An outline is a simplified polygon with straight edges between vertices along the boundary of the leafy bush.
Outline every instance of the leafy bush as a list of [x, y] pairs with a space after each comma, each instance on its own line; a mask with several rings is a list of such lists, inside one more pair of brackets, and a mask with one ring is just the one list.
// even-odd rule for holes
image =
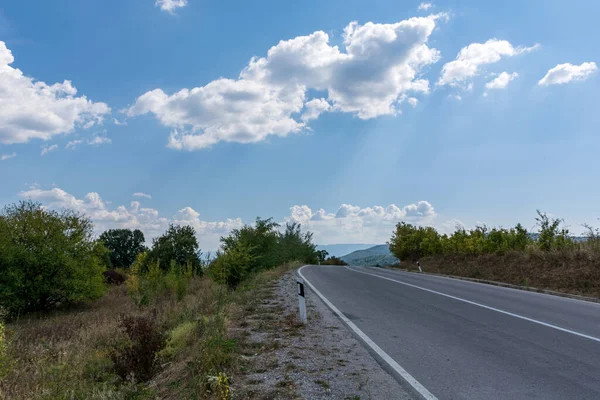
[[0, 216], [0, 306], [4, 307], [13, 315], [30, 311], [47, 309], [59, 304], [82, 302], [94, 299], [103, 295], [106, 289], [102, 274], [105, 268], [101, 263], [106, 250], [102, 244], [92, 240], [93, 226], [89, 219], [72, 211], [57, 212], [45, 209], [38, 203], [25, 201], [5, 207]]
[[109, 251], [109, 256], [112, 269], [113, 268], [129, 268], [136, 259], [137, 255], [145, 251], [146, 251], [144, 234], [138, 229], [133, 231], [129, 229], [111, 229], [102, 233], [99, 238], [104, 244]]
[[143, 316], [125, 316], [120, 322], [120, 326], [127, 336], [130, 342], [129, 344], [119, 349], [115, 349], [111, 355], [114, 370], [116, 374], [126, 381], [145, 382], [151, 379], [158, 370], [160, 365], [157, 355], [160, 350], [164, 348], [165, 344], [165, 340], [164, 336], [149, 317]]
[[187, 347], [194, 338], [199, 324], [195, 321], [187, 321], [178, 325], [169, 332], [165, 347], [161, 350], [160, 355], [170, 358], [178, 354], [182, 350]]
[[110, 285], [120, 285], [126, 282], [127, 278], [128, 277], [124, 274], [118, 271], [112, 270], [108, 270], [103, 272], [104, 279], [105, 283], [106, 283]]
[[252, 249], [243, 243], [238, 242], [233, 245], [228, 247], [227, 251], [217, 252], [217, 256], [213, 262], [209, 265], [208, 272], [209, 276], [216, 282], [227, 285], [231, 288], [237, 287], [249, 274], [253, 265], [255, 265], [256, 257], [253, 253]]
[[317, 263], [318, 257], [316, 247], [312, 242], [312, 232], [303, 233], [300, 224], [294, 223], [286, 224], [284, 232], [278, 232], [279, 225], [273, 222], [271, 218], [267, 219], [257, 218], [255, 226], [246, 225], [242, 228], [233, 230], [229, 236], [221, 238], [222, 248], [208, 268], [211, 277], [220, 283], [226, 284], [230, 287], [235, 287], [250, 275], [262, 270], [270, 269], [290, 261], [298, 261], [306, 263]]
[[348, 265], [346, 262], [339, 258], [334, 256], [332, 256], [321, 262], [321, 265], [331, 265], [344, 266]]

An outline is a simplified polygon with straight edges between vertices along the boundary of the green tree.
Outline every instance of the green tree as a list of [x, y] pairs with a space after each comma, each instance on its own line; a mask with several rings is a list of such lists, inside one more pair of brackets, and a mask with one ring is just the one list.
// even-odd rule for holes
[[102, 255], [106, 250], [101, 243], [93, 240], [93, 225], [89, 219], [72, 211], [67, 210], [60, 212], [45, 209], [38, 203], [26, 201], [4, 207], [0, 215], [0, 306], [4, 307], [13, 315], [30, 311], [47, 309], [59, 304], [82, 302], [94, 299], [103, 295], [106, 289], [102, 274], [105, 269], [101, 260]]
[[326, 260], [329, 255], [329, 253], [325, 250], [320, 250], [316, 251], [316, 256], [318, 260], [319, 263], [321, 264]]
[[254, 226], [247, 225], [239, 229], [232, 230], [228, 236], [221, 238], [222, 248], [224, 253], [239, 246], [250, 250], [252, 255], [250, 264], [248, 266], [248, 271], [253, 272], [262, 269], [269, 269], [278, 265], [279, 259], [277, 252], [278, 240], [279, 236], [277, 230], [280, 225], [272, 221], [272, 218], [265, 219], [257, 218]]
[[159, 237], [154, 239], [152, 247], [146, 258], [146, 267], [151, 263], [158, 263], [162, 271], [169, 271], [171, 264], [171, 260], [180, 266], [190, 265], [195, 273], [200, 274], [202, 270], [200, 269], [201, 264], [200, 259], [201, 254], [196, 237], [196, 233], [194, 227], [188, 226], [170, 225], [167, 231]]
[[300, 261], [300, 262], [313, 264], [317, 262], [318, 258], [316, 249], [316, 245], [312, 243], [312, 233], [308, 232], [302, 233], [301, 224], [295, 223], [287, 223], [284, 232], [278, 235], [277, 246], [277, 258], [278, 264], [281, 264], [292, 261]]
[[138, 254], [146, 251], [145, 240], [143, 232], [138, 229], [133, 231], [129, 229], [111, 229], [102, 233], [99, 238], [104, 244], [109, 251], [110, 261], [112, 268], [129, 268], [133, 263], [135, 261]]
[[418, 227], [405, 222], [401, 222], [396, 225], [396, 229], [391, 238], [389, 244], [390, 250], [398, 259], [416, 261], [423, 257], [430, 255], [437, 254], [442, 252], [442, 244], [440, 236], [434, 228], [430, 227]]

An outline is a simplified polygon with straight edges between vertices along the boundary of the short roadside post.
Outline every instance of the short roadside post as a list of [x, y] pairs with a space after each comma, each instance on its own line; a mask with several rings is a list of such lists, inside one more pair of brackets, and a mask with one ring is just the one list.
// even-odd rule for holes
[[298, 295], [299, 305], [299, 310], [300, 320], [302, 324], [306, 324], [307, 322], [307, 313], [305, 299], [304, 281], [300, 278], [297, 278]]
[[420, 273], [421, 272], [422, 272], [421, 266], [420, 265], [420, 261], [417, 261], [417, 265]]

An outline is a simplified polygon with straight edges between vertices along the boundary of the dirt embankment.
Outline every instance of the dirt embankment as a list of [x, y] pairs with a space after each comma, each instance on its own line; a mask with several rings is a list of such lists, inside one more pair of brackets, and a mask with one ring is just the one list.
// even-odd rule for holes
[[[557, 291], [573, 294], [600, 298], [600, 259], [585, 251], [553, 252], [545, 252], [533, 250], [522, 252], [511, 252], [504, 254], [465, 255], [451, 255], [427, 257], [420, 260], [421, 266], [424, 272], [435, 273], [500, 282], [517, 285]], [[405, 265], [401, 266], [413, 271], [417, 270], [416, 265]]]

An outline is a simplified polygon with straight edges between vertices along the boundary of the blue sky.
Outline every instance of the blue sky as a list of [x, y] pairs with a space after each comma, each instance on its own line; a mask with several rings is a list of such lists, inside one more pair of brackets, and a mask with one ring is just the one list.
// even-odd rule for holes
[[172, 222], [194, 224], [203, 248], [215, 249], [220, 235], [259, 216], [272, 216], [278, 221], [295, 220], [314, 231], [317, 243], [384, 243], [396, 222], [406, 220], [450, 231], [458, 221], [469, 227], [479, 222], [508, 226], [520, 221], [532, 229], [536, 208], [563, 218], [577, 232], [582, 221], [598, 225], [600, 122], [597, 68], [600, 30], [596, 21], [600, 5], [590, 1], [436, 1], [421, 5], [419, 1], [241, 1], [129, 0], [52, 1], [6, 0], [0, 7], [0, 205], [31, 197], [53, 208], [71, 207], [91, 215], [99, 230], [114, 227], [140, 227], [151, 238]]

